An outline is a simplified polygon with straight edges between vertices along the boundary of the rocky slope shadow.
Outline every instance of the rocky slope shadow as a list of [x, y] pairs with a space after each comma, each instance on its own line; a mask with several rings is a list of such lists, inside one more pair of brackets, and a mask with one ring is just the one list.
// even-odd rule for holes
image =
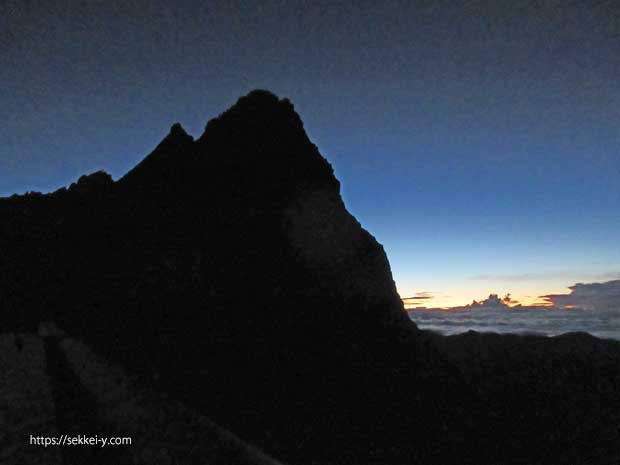
[[[0, 385], [3, 400], [9, 400], [2, 407], [2, 435], [0, 445], [0, 462], [7, 465], [100, 463], [107, 464], [216, 464], [279, 465], [276, 461], [180, 403], [147, 389], [138, 388], [133, 378], [127, 375], [121, 367], [111, 365], [97, 357], [82, 343], [66, 335], [51, 323], [40, 324], [38, 334], [0, 334], [0, 365], [3, 375]], [[30, 435], [59, 438], [63, 435], [70, 437], [130, 437], [132, 442], [127, 445], [77, 445], [47, 446], [30, 444]]]

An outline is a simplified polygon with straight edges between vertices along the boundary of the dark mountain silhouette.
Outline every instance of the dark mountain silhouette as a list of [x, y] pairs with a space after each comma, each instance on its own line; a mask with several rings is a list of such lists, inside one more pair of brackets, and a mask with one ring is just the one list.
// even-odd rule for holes
[[292, 104], [265, 91], [253, 91], [209, 124], [196, 141], [177, 124], [151, 154], [115, 183], [103, 172], [83, 177], [75, 184], [47, 195], [32, 194], [0, 200], [1, 300], [4, 306], [0, 322], [6, 332], [33, 333], [41, 322], [51, 321], [110, 364], [119, 364], [137, 377], [135, 383], [178, 400], [282, 461], [293, 464], [576, 464], [611, 464], [620, 461], [620, 344], [579, 335], [545, 338], [468, 334], [447, 339], [418, 330], [403, 311], [383, 248], [345, 209], [333, 170], [307, 136]]

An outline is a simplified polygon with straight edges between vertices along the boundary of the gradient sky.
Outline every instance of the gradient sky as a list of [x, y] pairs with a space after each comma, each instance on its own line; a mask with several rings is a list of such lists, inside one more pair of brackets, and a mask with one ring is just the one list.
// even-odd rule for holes
[[253, 88], [267, 88], [293, 101], [311, 138], [335, 168], [348, 209], [384, 244], [402, 297], [432, 291], [432, 306], [460, 305], [490, 294], [511, 292], [515, 299], [533, 303], [542, 294], [568, 292], [567, 285], [620, 277], [620, 4], [616, 1], [513, 0], [507, 1], [262, 1], [137, 1], [3, 0], [0, 9], [0, 196], [30, 190], [49, 191], [70, 183], [82, 174], [103, 168], [117, 178], [150, 152], [176, 120], [197, 137], [207, 122]]

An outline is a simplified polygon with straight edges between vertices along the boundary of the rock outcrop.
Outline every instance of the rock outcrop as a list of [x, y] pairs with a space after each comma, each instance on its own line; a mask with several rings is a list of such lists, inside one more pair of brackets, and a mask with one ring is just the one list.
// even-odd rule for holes
[[[167, 395], [283, 461], [296, 464], [462, 464], [613, 463], [620, 434], [620, 419], [614, 414], [603, 416], [605, 424], [597, 426], [598, 403], [619, 412], [620, 350], [606, 341], [579, 355], [589, 343], [575, 339], [576, 351], [545, 361], [558, 345], [546, 340], [512, 339], [482, 335], [479, 339], [444, 339], [418, 330], [403, 311], [383, 248], [345, 209], [332, 168], [308, 138], [292, 104], [265, 91], [253, 91], [209, 124], [196, 141], [177, 124], [151, 154], [116, 183], [100, 172], [49, 195], [17, 196], [0, 200], [0, 296], [3, 307], [0, 322], [4, 332], [34, 333], [42, 321], [52, 321], [108, 364], [121, 366], [135, 377], [137, 386]], [[571, 447], [550, 432], [568, 425], [588, 425], [570, 432]], [[534, 345], [539, 355], [530, 362], [526, 356], [505, 355], [506, 349], [527, 355]], [[594, 455], [588, 449], [596, 433], [601, 433]], [[594, 385], [584, 403], [578, 398]], [[508, 399], [502, 386], [514, 386]], [[104, 410], [115, 412], [113, 399]]]
[[[201, 464], [278, 465], [276, 461], [217, 425], [183, 405], [148, 389], [138, 388], [121, 367], [111, 365], [97, 357], [82, 343], [70, 337], [53, 325], [41, 323], [38, 333], [18, 334], [0, 334], [0, 367], [3, 376], [0, 381], [1, 406], [2, 421], [0, 461], [8, 465], [107, 463], [114, 464]], [[125, 444], [65, 444], [81, 436], [109, 441], [113, 438], [125, 439]], [[44, 444], [46, 440], [66, 441], [64, 445]]]

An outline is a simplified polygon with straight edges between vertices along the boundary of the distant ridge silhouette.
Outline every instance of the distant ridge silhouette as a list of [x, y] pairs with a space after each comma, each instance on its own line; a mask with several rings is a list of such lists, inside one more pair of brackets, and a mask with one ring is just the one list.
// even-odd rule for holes
[[620, 344], [576, 334], [553, 338], [469, 334], [446, 338], [418, 330], [403, 310], [384, 250], [345, 208], [332, 168], [309, 139], [292, 104], [264, 90], [253, 91], [208, 124], [196, 141], [177, 123], [151, 154], [116, 182], [102, 172], [83, 177], [69, 187], [46, 195], [33, 194], [0, 199], [0, 224], [2, 328], [5, 333], [32, 333], [49, 320], [112, 365], [122, 365], [143, 388], [170, 396], [284, 462], [294, 464], [611, 464], [620, 461]]

